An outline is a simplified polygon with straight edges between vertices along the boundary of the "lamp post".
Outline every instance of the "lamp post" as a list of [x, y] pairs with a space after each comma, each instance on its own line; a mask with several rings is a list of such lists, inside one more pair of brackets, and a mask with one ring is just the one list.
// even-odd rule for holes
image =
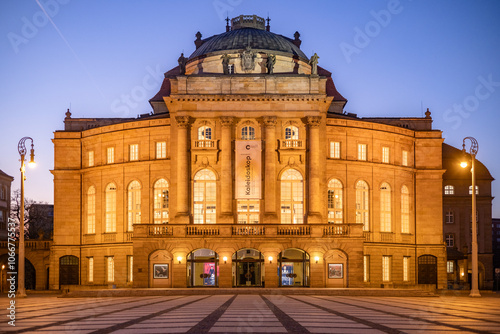
[[4, 279], [3, 276], [3, 272], [5, 268], [5, 265], [2, 265], [1, 267], [0, 284], [1, 284], [0, 287], [0, 293], [3, 293], [3, 283]]
[[15, 297], [26, 297], [25, 286], [25, 257], [24, 234], [24, 192], [25, 170], [25, 158], [27, 151], [25, 144], [26, 140], [30, 140], [31, 142], [30, 159], [29, 164], [31, 168], [35, 165], [34, 156], [34, 148], [33, 139], [29, 137], [23, 137], [18, 144], [18, 151], [20, 155], [21, 167], [21, 190], [20, 209], [19, 234], [18, 269], [18, 289]]
[[[471, 157], [472, 188], [472, 279], [471, 290], [469, 296], [472, 297], [481, 297], [478, 287], [478, 251], [477, 236], [477, 232], [476, 201], [476, 196], [475, 163], [475, 157], [478, 151], [478, 143], [476, 139], [472, 137], [467, 137], [463, 139], [463, 148], [462, 150], [465, 159], [466, 156], [466, 140], [469, 140], [471, 143], [469, 153]], [[460, 165], [463, 168], [467, 167], [467, 160], [463, 159]]]

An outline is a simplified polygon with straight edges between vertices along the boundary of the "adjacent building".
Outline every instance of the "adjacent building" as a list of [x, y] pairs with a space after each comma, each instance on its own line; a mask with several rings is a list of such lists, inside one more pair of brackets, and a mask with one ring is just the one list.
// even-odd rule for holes
[[8, 175], [1, 170], [0, 171], [0, 240], [7, 240], [7, 223], [10, 216], [11, 194], [11, 183], [13, 182], [14, 178]]

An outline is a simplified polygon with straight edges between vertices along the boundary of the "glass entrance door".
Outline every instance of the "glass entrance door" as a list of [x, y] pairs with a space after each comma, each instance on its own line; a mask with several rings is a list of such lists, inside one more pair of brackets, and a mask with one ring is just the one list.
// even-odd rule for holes
[[259, 251], [252, 249], [242, 249], [233, 254], [233, 282], [234, 286], [242, 287], [246, 286], [248, 287], [263, 286], [262, 277], [263, 259], [262, 255]]

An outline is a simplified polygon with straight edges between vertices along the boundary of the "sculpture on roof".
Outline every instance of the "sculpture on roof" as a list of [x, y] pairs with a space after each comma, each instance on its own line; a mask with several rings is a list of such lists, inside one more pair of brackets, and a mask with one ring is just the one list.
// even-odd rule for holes
[[267, 61], [266, 65], [268, 73], [269, 74], [273, 74], [274, 64], [275, 66], [276, 60], [276, 56], [272, 54], [268, 54], [267, 57]]
[[316, 54], [318, 53], [314, 53], [314, 54], [311, 58], [309, 62], [309, 63], [311, 66], [311, 75], [317, 75], [317, 68], [318, 60], [320, 57]]
[[241, 66], [244, 71], [250, 71], [254, 70], [255, 66], [255, 60], [256, 54], [252, 49], [250, 46], [247, 46], [240, 56], [241, 58]]
[[229, 63], [231, 58], [232, 57], [227, 54], [225, 54], [221, 56], [223, 69], [223, 74], [226, 74], [224, 75], [230, 74], [229, 71]]
[[181, 55], [178, 59], [178, 62], [180, 70], [180, 75], [185, 75], [186, 71], [186, 64], [188, 59], [185, 57], [184, 56], [182, 52]]

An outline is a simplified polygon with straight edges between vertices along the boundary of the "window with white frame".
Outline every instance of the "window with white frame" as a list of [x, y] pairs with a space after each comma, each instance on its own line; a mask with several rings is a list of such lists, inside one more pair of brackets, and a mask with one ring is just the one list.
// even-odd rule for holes
[[164, 141], [160, 142], [156, 142], [156, 159], [165, 159], [166, 157], [166, 142]]
[[107, 161], [106, 159], [107, 164], [111, 164], [114, 163], [114, 147], [108, 147], [107, 150]]
[[[477, 185], [475, 187], [475, 192], [477, 196], [479, 193], [479, 189]], [[472, 195], [472, 186], [473, 185], [469, 186], [469, 195]]]
[[331, 179], [328, 184], [328, 223], [332, 223], [343, 224], [343, 198], [342, 189], [343, 191], [342, 183], [337, 179]]
[[409, 280], [409, 275], [410, 261], [410, 257], [406, 256], [404, 256], [403, 259], [403, 281], [408, 282]]
[[216, 177], [214, 173], [208, 169], [204, 169], [197, 172], [194, 178], [194, 224], [216, 224]]
[[358, 160], [365, 161], [367, 160], [367, 145], [365, 144], [358, 144]]
[[452, 261], [447, 261], [447, 273], [450, 274], [454, 273], [454, 262]]
[[107, 185], [105, 192], [105, 214], [106, 220], [105, 229], [105, 233], [111, 233], [116, 232], [116, 187], [114, 183], [111, 183]]
[[303, 224], [304, 210], [303, 181], [301, 173], [294, 169], [288, 169], [281, 175], [281, 224]]
[[391, 270], [391, 256], [383, 256], [382, 259], [382, 281], [387, 282], [391, 280], [391, 274], [390, 276]]
[[88, 282], [91, 283], [94, 281], [94, 259], [93, 257], [89, 257], [88, 260]]
[[453, 211], [450, 210], [446, 212], [445, 219], [445, 223], [449, 224], [454, 223], [454, 215]]
[[364, 282], [369, 282], [370, 278], [369, 274], [370, 272], [370, 256], [368, 255], [364, 255], [363, 258], [363, 270]]
[[382, 162], [385, 163], [389, 163], [389, 154], [390, 150], [389, 152], [389, 147], [382, 147]]
[[455, 234], [449, 233], [445, 235], [445, 242], [447, 247], [454, 247], [454, 235]]
[[454, 195], [454, 186], [452, 185], [445, 185], [444, 190], [444, 194], [447, 195]]
[[129, 256], [131, 255], [127, 256], [127, 281], [129, 282], [133, 282], [133, 256]]
[[107, 259], [107, 281], [110, 282], [114, 282], [114, 273], [115, 269], [114, 262], [114, 257], [112, 256], [108, 256]]
[[212, 128], [208, 126], [202, 126], [198, 128], [198, 140], [212, 140]]
[[238, 220], [238, 224], [259, 224], [260, 209], [259, 211], [260, 205], [259, 200], [238, 200], [237, 205]]
[[368, 185], [364, 180], [359, 180], [356, 184], [356, 224], [363, 224], [363, 231], [369, 231], [369, 190]]
[[299, 138], [299, 132], [297, 127], [295, 126], [287, 126], [285, 129], [285, 140], [298, 140]]
[[88, 166], [90, 167], [94, 166], [94, 151], [89, 151], [88, 154]]
[[241, 130], [241, 139], [244, 140], [254, 140], [255, 138], [255, 128], [250, 126], [243, 126]]
[[336, 159], [340, 159], [340, 142], [336, 141], [331, 141], [330, 144], [330, 158]]
[[137, 144], [132, 144], [130, 145], [129, 146], [129, 160], [132, 161], [137, 161], [138, 159], [138, 153], [139, 145]]
[[127, 198], [128, 196], [128, 207], [127, 209], [128, 213], [127, 217], [128, 221], [127, 227], [127, 231], [133, 231], [133, 224], [141, 224], [141, 187], [138, 181], [134, 180], [129, 184]]
[[410, 209], [409, 192], [408, 188], [404, 184], [401, 189], [401, 233], [410, 233]]
[[388, 183], [384, 182], [380, 188], [380, 232], [392, 232], [391, 209], [391, 189]]
[[96, 192], [94, 186], [90, 186], [87, 192], [87, 234], [95, 234], [95, 196]]
[[408, 151], [404, 150], [402, 152], [402, 166], [408, 166]]
[[162, 178], [156, 181], [154, 185], [154, 224], [167, 224], [169, 221], [169, 186], [166, 180]]

